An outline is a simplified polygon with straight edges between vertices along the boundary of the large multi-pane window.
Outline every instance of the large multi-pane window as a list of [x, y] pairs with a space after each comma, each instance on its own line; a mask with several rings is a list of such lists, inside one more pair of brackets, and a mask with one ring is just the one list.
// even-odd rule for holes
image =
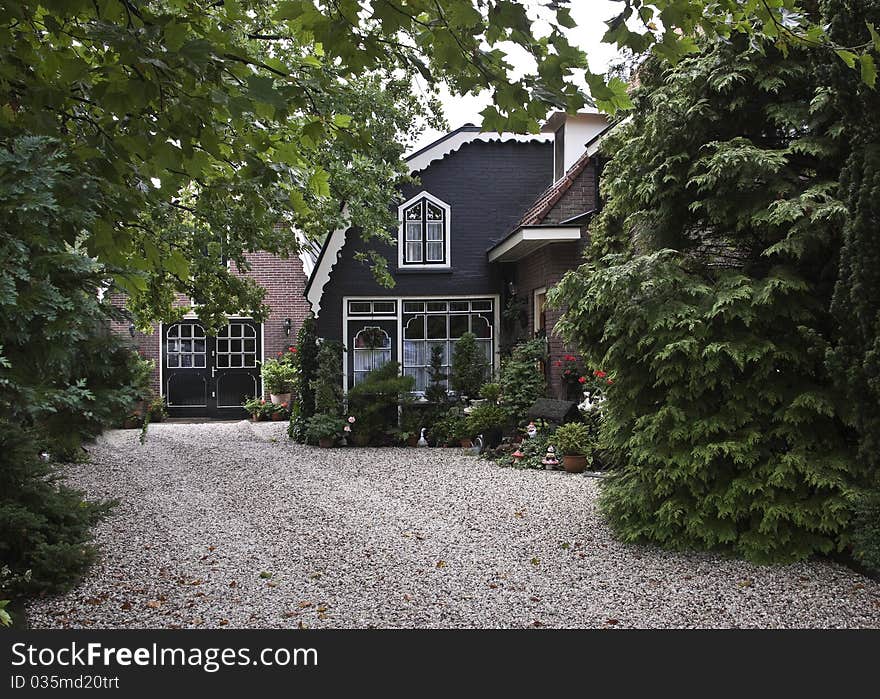
[[385, 330], [375, 326], [366, 326], [355, 335], [353, 343], [353, 385], [357, 385], [368, 373], [381, 367], [392, 360], [392, 349], [391, 338]]
[[449, 375], [456, 341], [467, 332], [473, 333], [486, 358], [487, 366], [493, 366], [493, 311], [492, 300], [486, 300], [422, 301], [403, 301], [402, 329], [403, 335], [403, 373], [415, 377], [415, 391], [425, 391], [429, 382], [428, 372], [433, 347], [441, 348], [445, 374]]
[[444, 208], [424, 197], [403, 209], [403, 264], [447, 264], [446, 255], [447, 217]]

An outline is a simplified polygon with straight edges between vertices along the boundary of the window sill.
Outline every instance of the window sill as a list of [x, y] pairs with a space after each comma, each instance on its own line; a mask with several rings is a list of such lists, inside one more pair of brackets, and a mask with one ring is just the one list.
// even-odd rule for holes
[[394, 272], [398, 274], [451, 274], [454, 270], [450, 267], [436, 267], [426, 266], [422, 267], [412, 266], [398, 266]]

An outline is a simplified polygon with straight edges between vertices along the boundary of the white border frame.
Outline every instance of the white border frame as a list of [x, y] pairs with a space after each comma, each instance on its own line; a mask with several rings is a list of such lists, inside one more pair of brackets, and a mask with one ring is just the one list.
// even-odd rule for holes
[[537, 333], [540, 329], [538, 322], [539, 316], [538, 296], [542, 294], [545, 296], [545, 301], [546, 303], [547, 286], [535, 288], [532, 292], [533, 324], [533, 332]]
[[402, 319], [404, 301], [436, 300], [440, 301], [492, 299], [493, 305], [493, 375], [497, 375], [500, 370], [500, 360], [501, 356], [500, 345], [500, 294], [473, 294], [425, 295], [391, 296], [372, 295], [360, 296], [343, 296], [342, 301], [342, 335], [343, 353], [342, 364], [343, 392], [347, 397], [348, 389], [347, 355], [348, 351], [348, 300], [397, 300], [397, 314], [354, 315], [351, 319], [358, 320], [395, 321], [397, 333], [397, 346], [398, 362], [402, 371], [403, 342]]
[[[451, 269], [451, 242], [452, 232], [451, 209], [450, 205], [424, 190], [398, 206], [398, 270], [416, 270]], [[405, 243], [404, 236], [405, 222], [403, 218], [404, 210], [421, 199], [426, 199], [442, 209], [445, 217], [445, 229], [444, 233], [445, 241], [445, 263], [440, 263], [404, 263], [404, 257]], [[427, 230], [423, 230], [423, 237], [427, 234]]]

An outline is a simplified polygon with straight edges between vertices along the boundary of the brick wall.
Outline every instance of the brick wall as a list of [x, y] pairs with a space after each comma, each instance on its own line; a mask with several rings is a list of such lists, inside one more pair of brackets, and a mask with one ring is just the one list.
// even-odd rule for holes
[[[264, 322], [264, 357], [273, 358], [288, 346], [295, 343], [298, 331], [309, 310], [308, 304], [303, 295], [306, 281], [300, 257], [294, 256], [286, 260], [264, 252], [257, 252], [246, 255], [252, 269], [248, 273], [267, 291], [265, 302], [270, 308], [270, 314]], [[153, 389], [159, 393], [159, 351], [161, 339], [158, 330], [158, 325], [154, 325], [152, 335], [136, 332], [134, 338], [130, 337], [128, 321], [111, 323], [112, 330], [127, 340], [147, 358], [155, 361], [157, 367], [153, 375]], [[120, 307], [124, 305], [124, 296], [120, 293], [110, 295], [111, 303]], [[176, 306], [188, 306], [190, 302], [186, 296], [178, 294]], [[292, 320], [292, 329], [289, 337], [285, 335], [284, 324], [286, 317]], [[240, 274], [237, 269], [233, 272]]]
[[[529, 330], [534, 328], [534, 291], [543, 287], [549, 289], [560, 281], [565, 272], [575, 268], [581, 263], [583, 251], [588, 239], [586, 223], [581, 230], [581, 240], [577, 242], [551, 244], [540, 249], [516, 263], [516, 283], [519, 295], [527, 297]], [[596, 166], [591, 162], [580, 174], [570, 187], [543, 219], [542, 224], [557, 224], [591, 210], [596, 207]], [[565, 387], [562, 381], [561, 369], [554, 365], [566, 354], [579, 354], [574, 348], [567, 347], [552, 330], [563, 311], [549, 308], [546, 313], [546, 321], [550, 352], [549, 378], [551, 395], [558, 398], [565, 398]]]

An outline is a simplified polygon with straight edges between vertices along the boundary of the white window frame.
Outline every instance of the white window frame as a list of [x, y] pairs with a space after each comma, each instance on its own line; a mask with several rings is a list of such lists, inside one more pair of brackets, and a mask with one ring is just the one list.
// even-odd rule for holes
[[[426, 191], [423, 191], [401, 204], [398, 208], [398, 219], [399, 223], [398, 236], [398, 269], [451, 269], [451, 208], [448, 204]], [[406, 236], [406, 223], [403, 212], [421, 200], [427, 201], [441, 209], [444, 214], [444, 252], [445, 262], [429, 262], [424, 259], [420, 262], [405, 262]], [[421, 228], [421, 241], [423, 248], [427, 251], [427, 224]]]

